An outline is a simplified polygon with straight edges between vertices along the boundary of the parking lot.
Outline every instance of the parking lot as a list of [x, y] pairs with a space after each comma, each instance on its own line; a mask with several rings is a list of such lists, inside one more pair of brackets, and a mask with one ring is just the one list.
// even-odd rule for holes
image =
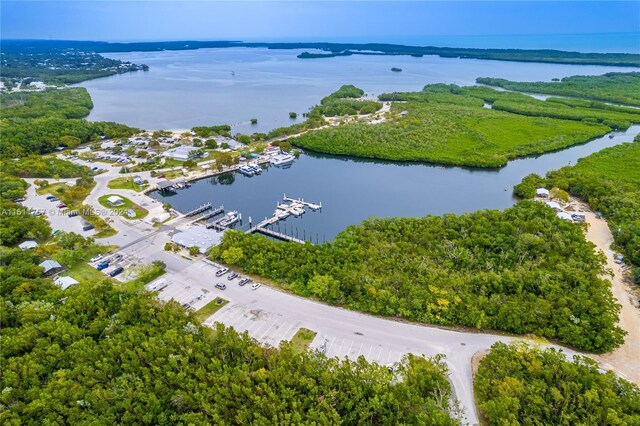
[[61, 201], [50, 201], [46, 199], [46, 195], [37, 195], [35, 185], [32, 185], [27, 189], [26, 200], [21, 204], [28, 208], [43, 211], [50, 223], [52, 230], [61, 230], [67, 232], [74, 232], [85, 237], [90, 237], [96, 232], [93, 230], [83, 231], [82, 216], [69, 217], [65, 209], [60, 209], [55, 206]]

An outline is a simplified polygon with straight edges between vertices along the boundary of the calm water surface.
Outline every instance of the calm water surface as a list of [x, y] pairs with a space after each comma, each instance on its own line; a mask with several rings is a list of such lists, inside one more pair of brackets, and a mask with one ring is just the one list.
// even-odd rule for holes
[[[473, 85], [477, 77], [486, 76], [525, 81], [544, 81], [576, 74], [601, 74], [614, 71], [630, 71], [626, 68], [595, 66], [562, 65], [429, 57], [416, 58], [405, 56], [355, 56], [320, 59], [299, 59], [295, 57], [302, 50], [273, 50], [253, 48], [229, 48], [183, 51], [112, 53], [108, 57], [150, 65], [150, 71], [124, 74], [87, 81], [80, 84], [89, 90], [95, 106], [88, 119], [95, 121], [114, 121], [149, 130], [162, 129], [178, 130], [200, 125], [225, 124], [234, 125], [234, 132], [250, 133], [268, 131], [276, 127], [286, 126], [296, 122], [288, 118], [289, 112], [296, 112], [300, 115], [343, 84], [354, 84], [369, 94], [378, 94], [386, 92], [419, 90], [428, 83], [453, 83], [461, 85]], [[390, 67], [399, 67], [404, 70], [398, 73], [390, 71]], [[258, 118], [258, 125], [249, 124], [250, 118]]]
[[616, 133], [614, 138], [604, 137], [586, 144], [549, 154], [512, 161], [500, 170], [467, 169], [455, 167], [442, 168], [438, 166], [415, 163], [394, 163], [310, 154], [303, 155], [288, 169], [271, 167], [258, 176], [246, 177], [240, 174], [228, 174], [220, 178], [205, 179], [194, 183], [191, 188], [179, 191], [174, 196], [164, 197], [158, 193], [151, 193], [154, 198], [170, 203], [179, 210], [185, 212], [208, 202], [216, 206], [223, 204], [227, 210], [237, 210], [243, 213], [245, 229], [250, 216], [257, 222], [272, 214], [284, 195], [324, 204], [321, 212], [308, 212], [299, 218], [290, 217], [279, 225], [281, 231], [316, 241], [330, 240], [348, 225], [358, 224], [368, 217], [418, 217], [430, 214], [460, 213], [486, 209], [502, 209], [513, 205], [512, 186], [520, 182], [523, 177], [530, 173], [542, 174], [569, 164], [574, 164], [580, 158], [607, 147], [632, 140], [640, 130], [640, 126], [634, 126], [623, 133]]

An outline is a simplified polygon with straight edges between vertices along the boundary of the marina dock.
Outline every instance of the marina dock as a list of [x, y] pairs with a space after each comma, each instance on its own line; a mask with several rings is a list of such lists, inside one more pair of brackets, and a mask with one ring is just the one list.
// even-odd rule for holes
[[210, 209], [213, 205], [211, 203], [207, 203], [194, 209], [184, 214], [185, 217], [190, 217]]
[[303, 244], [307, 241], [268, 228], [268, 227], [277, 223], [278, 221], [286, 219], [289, 215], [300, 216], [305, 213], [304, 206], [314, 211], [320, 210], [323, 207], [321, 203], [318, 204], [304, 201], [303, 199], [296, 199], [287, 197], [285, 193], [283, 199], [286, 203], [276, 203], [277, 207], [273, 215], [273, 216], [266, 218], [254, 226], [250, 226], [246, 233], [258, 232], [271, 237], [285, 241], [289, 241]]

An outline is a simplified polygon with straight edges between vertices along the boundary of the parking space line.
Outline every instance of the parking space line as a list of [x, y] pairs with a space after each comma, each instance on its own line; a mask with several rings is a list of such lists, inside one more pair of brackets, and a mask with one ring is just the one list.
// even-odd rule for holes
[[381, 358], [381, 356], [383, 348], [380, 344], [380, 349], [378, 355], [375, 360], [375, 362], [380, 362]]
[[264, 336], [266, 336], [270, 331], [272, 327], [276, 325], [276, 323], [274, 323], [256, 340], [263, 340]]
[[[247, 314], [245, 319], [241, 322], [237, 324], [231, 325], [233, 327], [237, 329], [238, 330], [240, 330], [244, 328], [246, 324], [253, 320], [250, 314], [246, 313]], [[248, 330], [250, 328], [248, 327], [244, 330]]]
[[342, 344], [344, 340], [344, 338], [342, 338], [340, 342], [337, 346], [338, 348], [336, 352], [335, 350], [334, 356], [339, 356], [340, 351], [342, 346]]
[[261, 320], [261, 323], [257, 322], [255, 323], [261, 325], [254, 331], [252, 332], [257, 334], [265, 325], [270, 324], [270, 321], [268, 320]]
[[370, 358], [371, 352], [373, 348], [372, 344], [371, 346], [370, 344], [369, 349], [367, 356], [365, 358], [370, 361]]
[[356, 354], [356, 358], [358, 358], [361, 354], [362, 346], [363, 348], [363, 344], [362, 342]]
[[[278, 342], [285, 340], [286, 336], [291, 330], [295, 325], [287, 323], [284, 323], [282, 329], [285, 330], [284, 333], [281, 332], [274, 335], [274, 340]], [[289, 325], [286, 329], [285, 328], [286, 325]]]

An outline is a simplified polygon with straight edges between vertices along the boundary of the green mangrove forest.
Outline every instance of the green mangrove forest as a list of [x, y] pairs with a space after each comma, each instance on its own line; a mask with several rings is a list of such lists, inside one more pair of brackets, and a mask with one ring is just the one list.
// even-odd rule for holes
[[553, 349], [543, 349], [516, 343], [508, 345], [500, 342], [493, 345], [490, 351], [480, 362], [474, 383], [477, 404], [484, 421], [489, 425], [640, 425], [640, 390], [637, 386], [618, 377], [612, 372], [602, 373], [598, 368], [597, 363], [587, 357], [577, 356], [571, 361], [560, 351]]
[[605, 261], [585, 239], [581, 227], [557, 218], [554, 211], [540, 203], [524, 201], [504, 211], [480, 211], [459, 216], [448, 214], [441, 217], [374, 219], [347, 228], [332, 242], [319, 245], [274, 242], [264, 237], [234, 231], [226, 233], [221, 245], [212, 249], [211, 258], [239, 267], [244, 272], [268, 278], [286, 290], [300, 295], [314, 297], [329, 303], [374, 314], [445, 326], [462, 326], [475, 329], [496, 330], [517, 334], [533, 334], [587, 351], [598, 352], [609, 351], [623, 342], [624, 332], [616, 325], [619, 308], [612, 295], [608, 281], [600, 277]]

